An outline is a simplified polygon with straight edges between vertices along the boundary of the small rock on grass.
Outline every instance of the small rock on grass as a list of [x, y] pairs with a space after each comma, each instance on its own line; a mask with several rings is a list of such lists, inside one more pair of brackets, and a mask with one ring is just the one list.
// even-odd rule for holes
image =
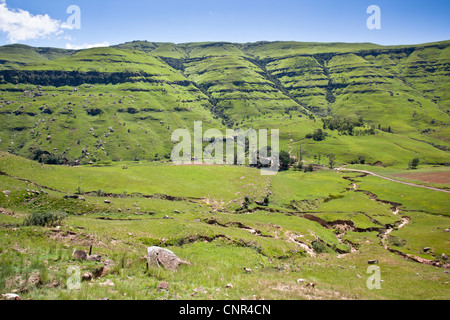
[[86, 272], [82, 274], [82, 280], [85, 281], [91, 281], [93, 278], [93, 274], [90, 272]]
[[80, 250], [76, 250], [76, 248], [73, 252], [72, 257], [73, 259], [78, 260], [85, 260], [87, 259], [87, 255], [84, 251]]
[[115, 286], [114, 282], [112, 282], [112, 281], [108, 279], [109, 280], [104, 281], [106, 282], [100, 283], [98, 284], [101, 286]]
[[7, 294], [2, 294], [2, 297], [7, 300], [21, 300], [19, 296], [17, 294], [9, 293], [5, 293]]
[[87, 260], [92, 261], [97, 261], [97, 262], [101, 261], [102, 257], [99, 255], [91, 255], [87, 257]]
[[167, 282], [163, 281], [162, 281], [158, 284], [157, 289], [158, 290], [163, 290], [168, 291], [169, 289], [169, 284]]

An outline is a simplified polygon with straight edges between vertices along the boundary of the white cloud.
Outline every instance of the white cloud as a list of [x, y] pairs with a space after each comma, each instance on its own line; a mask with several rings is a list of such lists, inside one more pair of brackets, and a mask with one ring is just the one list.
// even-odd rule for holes
[[20, 9], [15, 10], [7, 8], [6, 0], [0, 0], [0, 31], [5, 32], [9, 41], [12, 42], [23, 41], [32, 39], [43, 38], [52, 34], [59, 35], [63, 33], [63, 29], [71, 29], [68, 25], [58, 20], [53, 19], [48, 15], [32, 15], [27, 11]]
[[66, 44], [66, 49], [78, 50], [83, 49], [87, 49], [101, 47], [108, 47], [109, 45], [109, 43], [108, 42], [104, 42], [102, 43], [92, 44], [88, 44], [86, 43], [82, 45], [73, 45], [69, 43]]

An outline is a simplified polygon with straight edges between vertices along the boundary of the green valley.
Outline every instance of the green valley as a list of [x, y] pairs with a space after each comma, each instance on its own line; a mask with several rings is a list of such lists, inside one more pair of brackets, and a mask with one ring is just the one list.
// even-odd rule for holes
[[[449, 299], [450, 183], [450, 41], [402, 46], [384, 46], [368, 43], [232, 42], [170, 43], [135, 41], [109, 47], [75, 50], [9, 45], [0, 47], [0, 292], [17, 294], [22, 299], [154, 299], [158, 300], [349, 299]], [[171, 161], [172, 133], [177, 129], [194, 130], [194, 121], [202, 121], [204, 131], [211, 129], [278, 129], [285, 170], [266, 177], [254, 165], [176, 165]], [[176, 270], [148, 264], [147, 248], [155, 246], [171, 251], [183, 260]], [[380, 268], [382, 289], [368, 288], [369, 266]], [[70, 290], [70, 267], [76, 267], [82, 280], [79, 289]], [[77, 257], [73, 250], [82, 250], [86, 257]]]

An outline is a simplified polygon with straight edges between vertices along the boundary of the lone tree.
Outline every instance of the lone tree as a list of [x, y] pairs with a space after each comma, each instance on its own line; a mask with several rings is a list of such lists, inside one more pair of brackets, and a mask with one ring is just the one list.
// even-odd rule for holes
[[289, 169], [289, 166], [291, 161], [289, 153], [283, 150], [282, 150], [279, 155], [280, 165], [280, 170], [284, 171]]
[[418, 166], [420, 161], [419, 158], [415, 157], [417, 158], [412, 159], [409, 163], [409, 168], [412, 169], [417, 169]]
[[313, 139], [315, 141], [321, 141], [325, 140], [325, 138], [327, 134], [321, 129], [317, 129], [313, 132], [315, 133], [310, 133], [305, 136], [308, 139]]
[[329, 165], [330, 169], [333, 169], [334, 168], [335, 160], [335, 156], [334, 154], [330, 154], [329, 157]]
[[314, 131], [313, 136], [313, 140], [318, 141], [323, 141], [325, 138], [325, 133], [321, 130], [323, 129], [318, 129]]
[[297, 157], [299, 164], [303, 161], [303, 151], [301, 146], [300, 145], [297, 153]]

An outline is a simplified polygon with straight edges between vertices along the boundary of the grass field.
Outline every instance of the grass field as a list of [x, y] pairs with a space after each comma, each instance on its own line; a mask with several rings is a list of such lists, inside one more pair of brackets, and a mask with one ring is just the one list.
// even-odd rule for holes
[[[232, 166], [176, 166], [158, 163], [121, 163], [100, 167], [68, 167], [43, 165], [2, 152], [0, 160], [0, 208], [0, 292], [16, 292], [24, 299], [346, 299], [448, 299], [448, 276], [444, 268], [410, 261], [399, 253], [408, 254], [445, 264], [441, 254], [448, 252], [448, 194], [416, 188], [360, 174], [328, 170], [306, 173], [292, 170], [263, 178], [256, 169]], [[183, 265], [175, 272], [153, 267], [145, 268], [146, 247], [154, 245], [170, 249], [190, 265]], [[22, 223], [31, 213], [39, 210], [48, 211], [62, 210], [70, 215], [57, 226], [26, 226]], [[103, 266], [106, 260], [108, 271], [91, 281], [82, 281], [80, 290], [70, 290], [67, 285], [71, 272], [67, 273], [69, 266], [78, 267], [81, 273], [94, 272]], [[366, 287], [368, 260], [377, 259], [382, 281], [380, 290], [370, 290]], [[73, 260], [71, 252], [75, 249], [88, 251], [91, 245], [94, 254], [103, 256], [102, 262]], [[388, 251], [382, 244], [384, 235], [389, 246], [401, 253]], [[399, 213], [383, 200], [401, 204]], [[157, 289], [162, 280], [169, 284], [169, 290]], [[78, 191], [83, 199], [64, 199]], [[268, 206], [255, 203], [268, 196]], [[315, 283], [315, 289], [304, 287], [309, 282]], [[106, 280], [113, 281], [113, 286], [103, 286]], [[410, 223], [399, 226], [406, 216]], [[371, 191], [370, 196], [360, 191]], [[432, 248], [424, 253], [425, 246]]]

